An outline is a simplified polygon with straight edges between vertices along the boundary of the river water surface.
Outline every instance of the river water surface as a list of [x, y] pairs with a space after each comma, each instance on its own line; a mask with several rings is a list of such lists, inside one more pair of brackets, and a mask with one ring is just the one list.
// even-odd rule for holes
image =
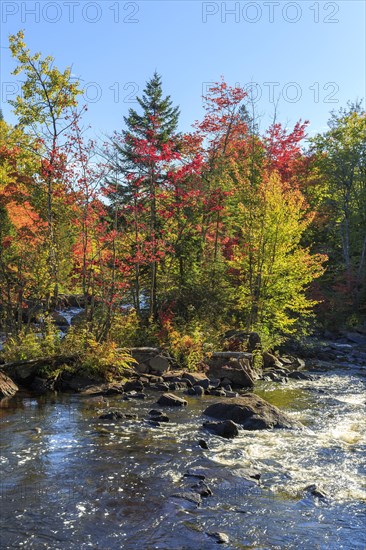
[[[166, 411], [172, 421], [155, 428], [145, 420], [160, 394], [151, 392], [145, 401], [123, 401], [120, 396], [104, 399], [61, 394], [35, 397], [23, 393], [2, 402], [0, 454], [1, 480], [1, 548], [58, 549], [212, 549], [218, 547], [216, 541], [206, 533], [221, 531], [227, 534], [230, 542], [223, 547], [261, 550], [366, 549], [366, 468], [365, 369], [330, 368], [316, 372], [316, 381], [291, 381], [286, 384], [260, 382], [255, 392], [287, 412], [307, 427], [302, 431], [242, 431], [235, 440], [225, 440], [202, 431], [202, 410], [217, 398], [207, 396], [202, 398], [188, 397], [188, 408]], [[198, 480], [182, 476], [189, 469], [201, 470], [214, 495], [203, 499], [200, 507], [189, 501], [171, 496], [182, 490], [188, 490]], [[111, 423], [98, 419], [100, 412], [114, 406], [127, 413], [135, 413], [138, 418]], [[319, 498], [304, 488], [314, 483], [327, 494], [327, 498]], [[260, 482], [248, 481], [248, 468], [261, 472]], [[204, 451], [197, 443], [203, 437], [210, 448]]]

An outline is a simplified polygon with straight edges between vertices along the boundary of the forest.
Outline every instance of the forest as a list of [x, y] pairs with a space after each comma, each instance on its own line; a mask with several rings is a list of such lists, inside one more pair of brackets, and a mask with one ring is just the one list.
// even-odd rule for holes
[[[52, 57], [28, 51], [22, 31], [10, 37], [10, 50], [17, 63], [14, 75], [22, 78], [22, 94], [11, 102], [17, 122], [14, 126], [0, 119], [0, 331], [5, 340], [2, 353], [5, 362], [61, 354], [79, 354], [84, 364], [101, 372], [127, 363], [131, 346], [160, 346], [188, 369], [196, 369], [205, 353], [216, 349], [222, 335], [231, 328], [260, 334], [264, 349], [272, 350], [289, 339], [298, 339], [316, 331], [364, 328], [366, 316], [366, 113], [358, 99], [330, 113], [327, 130], [308, 139], [308, 121], [300, 120], [290, 129], [275, 119], [267, 129], [260, 129], [257, 113], [246, 90], [219, 80], [203, 99], [205, 111], [201, 120], [192, 122], [191, 133], [179, 132], [179, 107], [164, 92], [162, 77], [154, 72], [145, 89], [115, 132], [103, 141], [88, 138], [87, 108], [79, 103], [82, 90], [68, 69], [58, 69]], [[84, 310], [63, 338], [56, 322], [60, 311], [75, 301]]]

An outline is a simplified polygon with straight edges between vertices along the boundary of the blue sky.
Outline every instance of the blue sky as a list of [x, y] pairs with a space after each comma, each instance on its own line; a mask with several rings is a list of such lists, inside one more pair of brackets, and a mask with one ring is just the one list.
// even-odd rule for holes
[[14, 99], [21, 76], [15, 77], [10, 74], [15, 65], [8, 48], [8, 35], [24, 28], [26, 42], [30, 50], [53, 56], [59, 69], [70, 65], [86, 89], [82, 102], [89, 104], [86, 119], [97, 136], [107, 135], [123, 126], [123, 117], [134, 104], [135, 96], [141, 93], [146, 81], [156, 69], [162, 76], [164, 89], [181, 108], [181, 130], [188, 131], [193, 121], [202, 117], [202, 90], [211, 82], [216, 81], [223, 75], [228, 83], [249, 86], [256, 97], [257, 112], [262, 116], [261, 128], [264, 129], [273, 116], [275, 102], [278, 98], [277, 119], [291, 126], [300, 118], [310, 120], [309, 134], [325, 130], [329, 111], [357, 98], [364, 98], [366, 94], [365, 75], [365, 3], [361, 0], [331, 1], [246, 1], [240, 2], [160, 1], [150, 0], [133, 2], [112, 0], [98, 1], [52, 1], [24, 2], [3, 0], [1, 8], [1, 104], [6, 120], [15, 122], [6, 99]]

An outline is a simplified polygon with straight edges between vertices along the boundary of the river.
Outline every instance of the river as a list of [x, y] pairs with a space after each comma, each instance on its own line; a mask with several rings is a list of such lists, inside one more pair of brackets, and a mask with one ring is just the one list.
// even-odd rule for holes
[[[243, 431], [233, 440], [225, 440], [202, 431], [202, 411], [215, 397], [187, 397], [188, 408], [166, 411], [171, 421], [156, 428], [145, 421], [159, 394], [151, 391], [145, 401], [123, 401], [120, 396], [104, 399], [62, 394], [36, 397], [23, 393], [3, 402], [0, 409], [1, 421], [0, 461], [1, 471], [1, 548], [52, 549], [193, 549], [213, 549], [218, 547], [216, 541], [206, 533], [221, 531], [227, 534], [230, 542], [222, 547], [235, 549], [366, 550], [366, 471], [365, 368], [334, 368], [312, 371], [317, 376], [315, 381], [292, 380], [286, 384], [260, 381], [254, 391], [307, 426], [301, 431]], [[198, 480], [182, 476], [189, 469], [199, 469], [214, 494], [203, 499], [200, 507], [184, 499], [171, 496]], [[114, 406], [139, 418], [113, 422], [98, 419], [100, 411]], [[319, 498], [304, 488], [314, 483], [326, 493], [327, 498]], [[247, 481], [248, 468], [261, 472], [260, 482]], [[204, 437], [210, 449], [202, 449], [197, 442]]]

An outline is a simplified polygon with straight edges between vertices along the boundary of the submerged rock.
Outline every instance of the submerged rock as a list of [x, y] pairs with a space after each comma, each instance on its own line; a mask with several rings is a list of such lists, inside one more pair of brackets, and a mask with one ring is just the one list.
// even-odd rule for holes
[[192, 486], [191, 489], [192, 489], [202, 497], [204, 498], [210, 496], [212, 496], [212, 492], [208, 485], [203, 481], [202, 480]]
[[316, 378], [315, 376], [299, 371], [292, 371], [287, 374], [287, 377], [292, 379], [301, 380], [315, 380]]
[[183, 492], [176, 493], [171, 496], [174, 498], [184, 499], [197, 505], [199, 507], [202, 502], [202, 498], [200, 494], [196, 492], [188, 491], [181, 491]]
[[141, 392], [131, 391], [131, 392], [124, 394], [123, 397], [124, 400], [137, 399], [144, 399], [147, 397], [145, 393]]
[[162, 406], [185, 406], [187, 405], [187, 401], [173, 394], [169, 393], [164, 393], [163, 396], [162, 394], [156, 403]]
[[237, 425], [231, 420], [226, 420], [221, 422], [207, 422], [203, 424], [203, 427], [209, 431], [221, 437], [229, 439], [236, 437], [239, 433]]
[[246, 394], [237, 398], [225, 399], [211, 405], [205, 409], [204, 414], [208, 416], [222, 420], [231, 420], [237, 424], [241, 425], [244, 429], [251, 430], [277, 428], [298, 428], [302, 425], [275, 407], [255, 394]]
[[315, 484], [312, 484], [306, 487], [305, 487], [304, 491], [311, 494], [311, 495], [321, 499], [326, 499], [328, 496], [324, 491]]
[[162, 422], [170, 422], [170, 420], [168, 416], [160, 411], [156, 410], [151, 410], [149, 413], [149, 414], [153, 421]]
[[125, 417], [124, 416], [120, 411], [109, 411], [105, 413], [104, 413], [99, 416], [99, 419], [104, 420], [119, 420]]
[[206, 478], [205, 472], [203, 470], [199, 469], [188, 469], [186, 473], [185, 473], [183, 477], [193, 477], [201, 480], [205, 480]]

